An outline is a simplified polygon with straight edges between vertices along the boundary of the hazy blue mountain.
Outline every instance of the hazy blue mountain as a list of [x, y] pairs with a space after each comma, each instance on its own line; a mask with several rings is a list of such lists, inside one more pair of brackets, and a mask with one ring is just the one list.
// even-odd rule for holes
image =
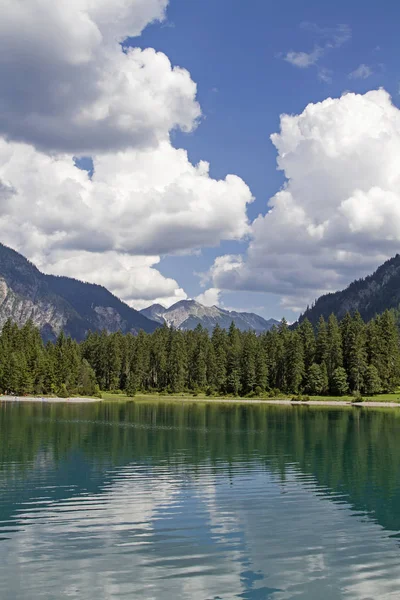
[[321, 314], [326, 320], [332, 312], [340, 319], [348, 312], [352, 313], [358, 310], [364, 320], [368, 320], [387, 309], [398, 308], [400, 301], [400, 256], [398, 254], [383, 264], [371, 275], [353, 282], [344, 290], [321, 296], [300, 318], [301, 322], [306, 316], [312, 323], [316, 324]]
[[267, 320], [253, 313], [231, 311], [225, 310], [216, 306], [207, 307], [194, 300], [182, 300], [167, 309], [159, 304], [155, 304], [139, 311], [147, 317], [158, 323], [166, 323], [182, 330], [193, 330], [199, 323], [203, 327], [211, 332], [217, 323], [223, 328], [227, 329], [233, 321], [240, 330], [253, 330], [260, 332], [271, 329], [273, 325], [279, 324], [277, 320], [271, 319]]
[[29, 318], [39, 327], [45, 339], [53, 339], [62, 329], [67, 334], [78, 340], [83, 339], [89, 329], [93, 331], [105, 329], [110, 332], [119, 331], [136, 333], [141, 329], [149, 333], [156, 329], [157, 324], [123, 302], [102, 286], [86, 283], [67, 277], [59, 277], [43, 274], [29, 261], [20, 254], [8, 247], [0, 243], [0, 329], [8, 318], [22, 326]]

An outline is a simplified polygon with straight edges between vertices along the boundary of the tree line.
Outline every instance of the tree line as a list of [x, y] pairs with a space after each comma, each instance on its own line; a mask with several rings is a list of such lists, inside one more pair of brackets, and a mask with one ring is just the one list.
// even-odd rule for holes
[[9, 321], [5, 324], [0, 336], [0, 393], [25, 394], [56, 394], [62, 397], [73, 395], [100, 395], [100, 390], [115, 392], [120, 390], [133, 397], [136, 392], [204, 393], [208, 395], [275, 396], [279, 394], [340, 395], [369, 395], [394, 391], [400, 383], [400, 347], [396, 312], [388, 310], [365, 324], [359, 313], [347, 314], [340, 323], [333, 314], [326, 322], [322, 316], [315, 330], [307, 318], [293, 330], [283, 318], [279, 326], [259, 335], [251, 331], [242, 332], [232, 323], [228, 331], [216, 326], [211, 335], [199, 325], [194, 331], [182, 331], [164, 326], [149, 335], [142, 331], [136, 336], [122, 333], [90, 332], [80, 344], [61, 333], [55, 343], [43, 343], [38, 329], [29, 321], [21, 328]]

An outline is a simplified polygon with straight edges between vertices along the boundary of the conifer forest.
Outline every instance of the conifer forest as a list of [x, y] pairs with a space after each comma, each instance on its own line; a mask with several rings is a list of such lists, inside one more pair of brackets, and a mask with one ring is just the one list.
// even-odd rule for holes
[[0, 392], [4, 394], [27, 395], [57, 395], [64, 398], [73, 395], [100, 396], [102, 391], [121, 391], [132, 397], [138, 392], [203, 393], [208, 395], [255, 396], [276, 396], [281, 393], [296, 395], [370, 395], [395, 391], [400, 382], [400, 359], [399, 334], [396, 311], [387, 311], [365, 324], [358, 313], [346, 315], [339, 323], [333, 314], [326, 321], [321, 317], [316, 328], [306, 319], [292, 329], [283, 319], [279, 326], [258, 336], [252, 331], [242, 332], [232, 324], [228, 331], [216, 326], [211, 335], [199, 325], [194, 331], [183, 331], [162, 326], [149, 335], [141, 331], [138, 335], [100, 332], [89, 332], [85, 340], [79, 343], [61, 333], [55, 343], [43, 343], [39, 330], [29, 321], [21, 329], [10, 321], [6, 322], [0, 336]]

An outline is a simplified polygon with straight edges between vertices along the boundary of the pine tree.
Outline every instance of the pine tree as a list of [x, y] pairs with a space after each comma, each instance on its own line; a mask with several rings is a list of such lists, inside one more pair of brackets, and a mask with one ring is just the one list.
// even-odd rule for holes
[[316, 344], [314, 330], [312, 325], [306, 317], [298, 328], [303, 344], [304, 364], [306, 372], [308, 371], [315, 360]]
[[366, 342], [367, 360], [368, 364], [375, 365], [379, 372], [382, 367], [381, 360], [384, 354], [380, 334], [380, 328], [378, 324], [380, 316], [378, 316], [369, 322], [366, 327]]
[[335, 369], [332, 375], [331, 386], [331, 390], [333, 394], [338, 396], [342, 396], [348, 393], [349, 389], [347, 374], [343, 367], [339, 367]]
[[326, 323], [322, 315], [318, 323], [317, 330], [316, 353], [316, 362], [321, 365], [324, 363], [327, 364], [328, 356], [328, 336]]
[[346, 373], [349, 373], [350, 365], [350, 358], [352, 350], [351, 338], [352, 336], [351, 332], [352, 324], [352, 319], [348, 311], [345, 316], [340, 323], [340, 329], [342, 341], [343, 365]]
[[185, 385], [187, 356], [182, 331], [171, 329], [170, 334], [168, 354], [167, 375], [168, 387], [170, 391], [175, 393], [184, 391]]
[[388, 392], [393, 392], [399, 384], [400, 368], [400, 359], [399, 334], [394, 313], [393, 311], [386, 310], [381, 316], [377, 322], [379, 341], [379, 346], [380, 354], [378, 364], [375, 364], [380, 374], [381, 384], [384, 390]]
[[85, 358], [81, 362], [79, 372], [77, 386], [77, 391], [79, 395], [84, 396], [93, 396], [98, 395], [99, 391], [94, 372]]
[[266, 332], [261, 338], [261, 342], [263, 345], [267, 357], [268, 375], [268, 387], [272, 389], [278, 389], [282, 390], [286, 389], [285, 356], [285, 338], [286, 334], [285, 330], [279, 332], [277, 328], [273, 327], [270, 331]]
[[207, 357], [208, 335], [207, 330], [204, 331], [200, 324], [194, 331], [195, 337], [194, 354], [193, 352], [194, 360], [192, 373], [193, 389], [200, 390], [205, 390], [207, 386]]
[[213, 331], [211, 339], [215, 354], [215, 388], [221, 393], [225, 393], [227, 389], [227, 365], [228, 341], [227, 332], [224, 330], [217, 324]]
[[298, 393], [302, 385], [303, 378], [305, 373], [303, 353], [303, 344], [301, 336], [297, 330], [287, 336], [285, 352], [286, 364], [286, 380], [287, 390], [294, 393]]
[[366, 333], [366, 327], [358, 311], [356, 312], [352, 318], [349, 332], [348, 349], [349, 353], [348, 360], [348, 372], [350, 387], [351, 391], [360, 392], [363, 387], [365, 373], [367, 366]]
[[325, 375], [323, 366], [313, 362], [308, 372], [307, 380], [306, 385], [306, 390], [308, 394], [313, 395], [320, 395], [325, 393], [326, 383]]
[[149, 363], [150, 375], [149, 380], [150, 388], [153, 389], [165, 390], [167, 386], [167, 360], [168, 354], [169, 332], [168, 326], [165, 323], [161, 328], [157, 329], [150, 337], [150, 346]]
[[327, 351], [326, 362], [328, 378], [331, 381], [333, 373], [337, 368], [343, 366], [343, 361], [342, 340], [339, 325], [335, 315], [331, 314], [328, 320], [327, 331]]
[[287, 353], [288, 341], [290, 334], [287, 322], [285, 318], [283, 318], [280, 323], [277, 329], [277, 336], [275, 340], [275, 372], [276, 376], [275, 387], [282, 391], [287, 391], [289, 387], [288, 384], [288, 379], [287, 366], [288, 368]]
[[220, 383], [218, 379], [217, 370], [217, 364], [215, 350], [213, 345], [210, 340], [207, 346], [206, 364], [207, 380], [207, 392], [211, 393], [214, 391], [219, 389]]
[[382, 388], [382, 385], [377, 368], [373, 365], [369, 365], [366, 369], [364, 381], [364, 392], [369, 395], [374, 395], [380, 393]]
[[241, 370], [240, 366], [241, 350], [241, 339], [239, 331], [232, 321], [228, 334], [227, 365], [227, 391], [235, 396], [239, 394], [241, 390]]
[[131, 374], [131, 371], [128, 375], [126, 385], [126, 394], [130, 397], [134, 397], [137, 391], [136, 386], [135, 378], [132, 372]]
[[119, 388], [121, 376], [122, 356], [121, 349], [121, 339], [122, 335], [121, 332], [117, 332], [107, 336], [107, 342], [106, 346], [107, 350], [107, 361], [106, 384], [108, 390], [118, 390]]
[[243, 394], [248, 394], [253, 392], [256, 385], [256, 364], [257, 342], [256, 336], [254, 332], [246, 332], [243, 334], [243, 345], [241, 355], [241, 389]]
[[257, 340], [255, 360], [255, 389], [256, 393], [261, 393], [269, 388], [269, 383], [268, 360], [264, 344], [262, 338], [258, 337]]

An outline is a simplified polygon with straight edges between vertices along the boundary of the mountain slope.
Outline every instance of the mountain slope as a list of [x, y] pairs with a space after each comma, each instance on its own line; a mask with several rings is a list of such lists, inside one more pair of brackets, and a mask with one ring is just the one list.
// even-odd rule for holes
[[157, 322], [163, 324], [166, 322], [163, 316], [167, 311], [168, 309], [159, 304], [154, 304], [140, 311], [143, 315], [149, 319]]
[[21, 325], [30, 319], [39, 327], [45, 339], [53, 339], [61, 330], [78, 340], [83, 339], [89, 329], [94, 330], [120, 331], [136, 333], [141, 329], [151, 333], [157, 327], [155, 323], [117, 298], [102, 286], [81, 282], [71, 278], [46, 275], [40, 272], [36, 267], [20, 254], [0, 243], [0, 329], [8, 318]]
[[324, 295], [319, 298], [312, 307], [307, 309], [300, 318], [300, 322], [307, 317], [312, 323], [316, 324], [321, 314], [326, 320], [332, 312], [340, 319], [348, 312], [352, 313], [358, 310], [365, 321], [369, 320], [386, 309], [397, 308], [400, 303], [400, 255], [397, 255], [383, 264], [371, 275], [353, 282], [344, 290]]
[[232, 322], [241, 330], [247, 330], [252, 329], [258, 332], [265, 331], [279, 323], [273, 319], [266, 320], [259, 316], [253, 313], [249, 313], [224, 310], [216, 306], [208, 307], [202, 305], [194, 300], [182, 300], [167, 309], [160, 305], [156, 304], [141, 310], [141, 313], [147, 317], [159, 323], [165, 323], [179, 329], [186, 330], [191, 330], [200, 324], [206, 329], [211, 332], [218, 323], [223, 328], [228, 329]]

